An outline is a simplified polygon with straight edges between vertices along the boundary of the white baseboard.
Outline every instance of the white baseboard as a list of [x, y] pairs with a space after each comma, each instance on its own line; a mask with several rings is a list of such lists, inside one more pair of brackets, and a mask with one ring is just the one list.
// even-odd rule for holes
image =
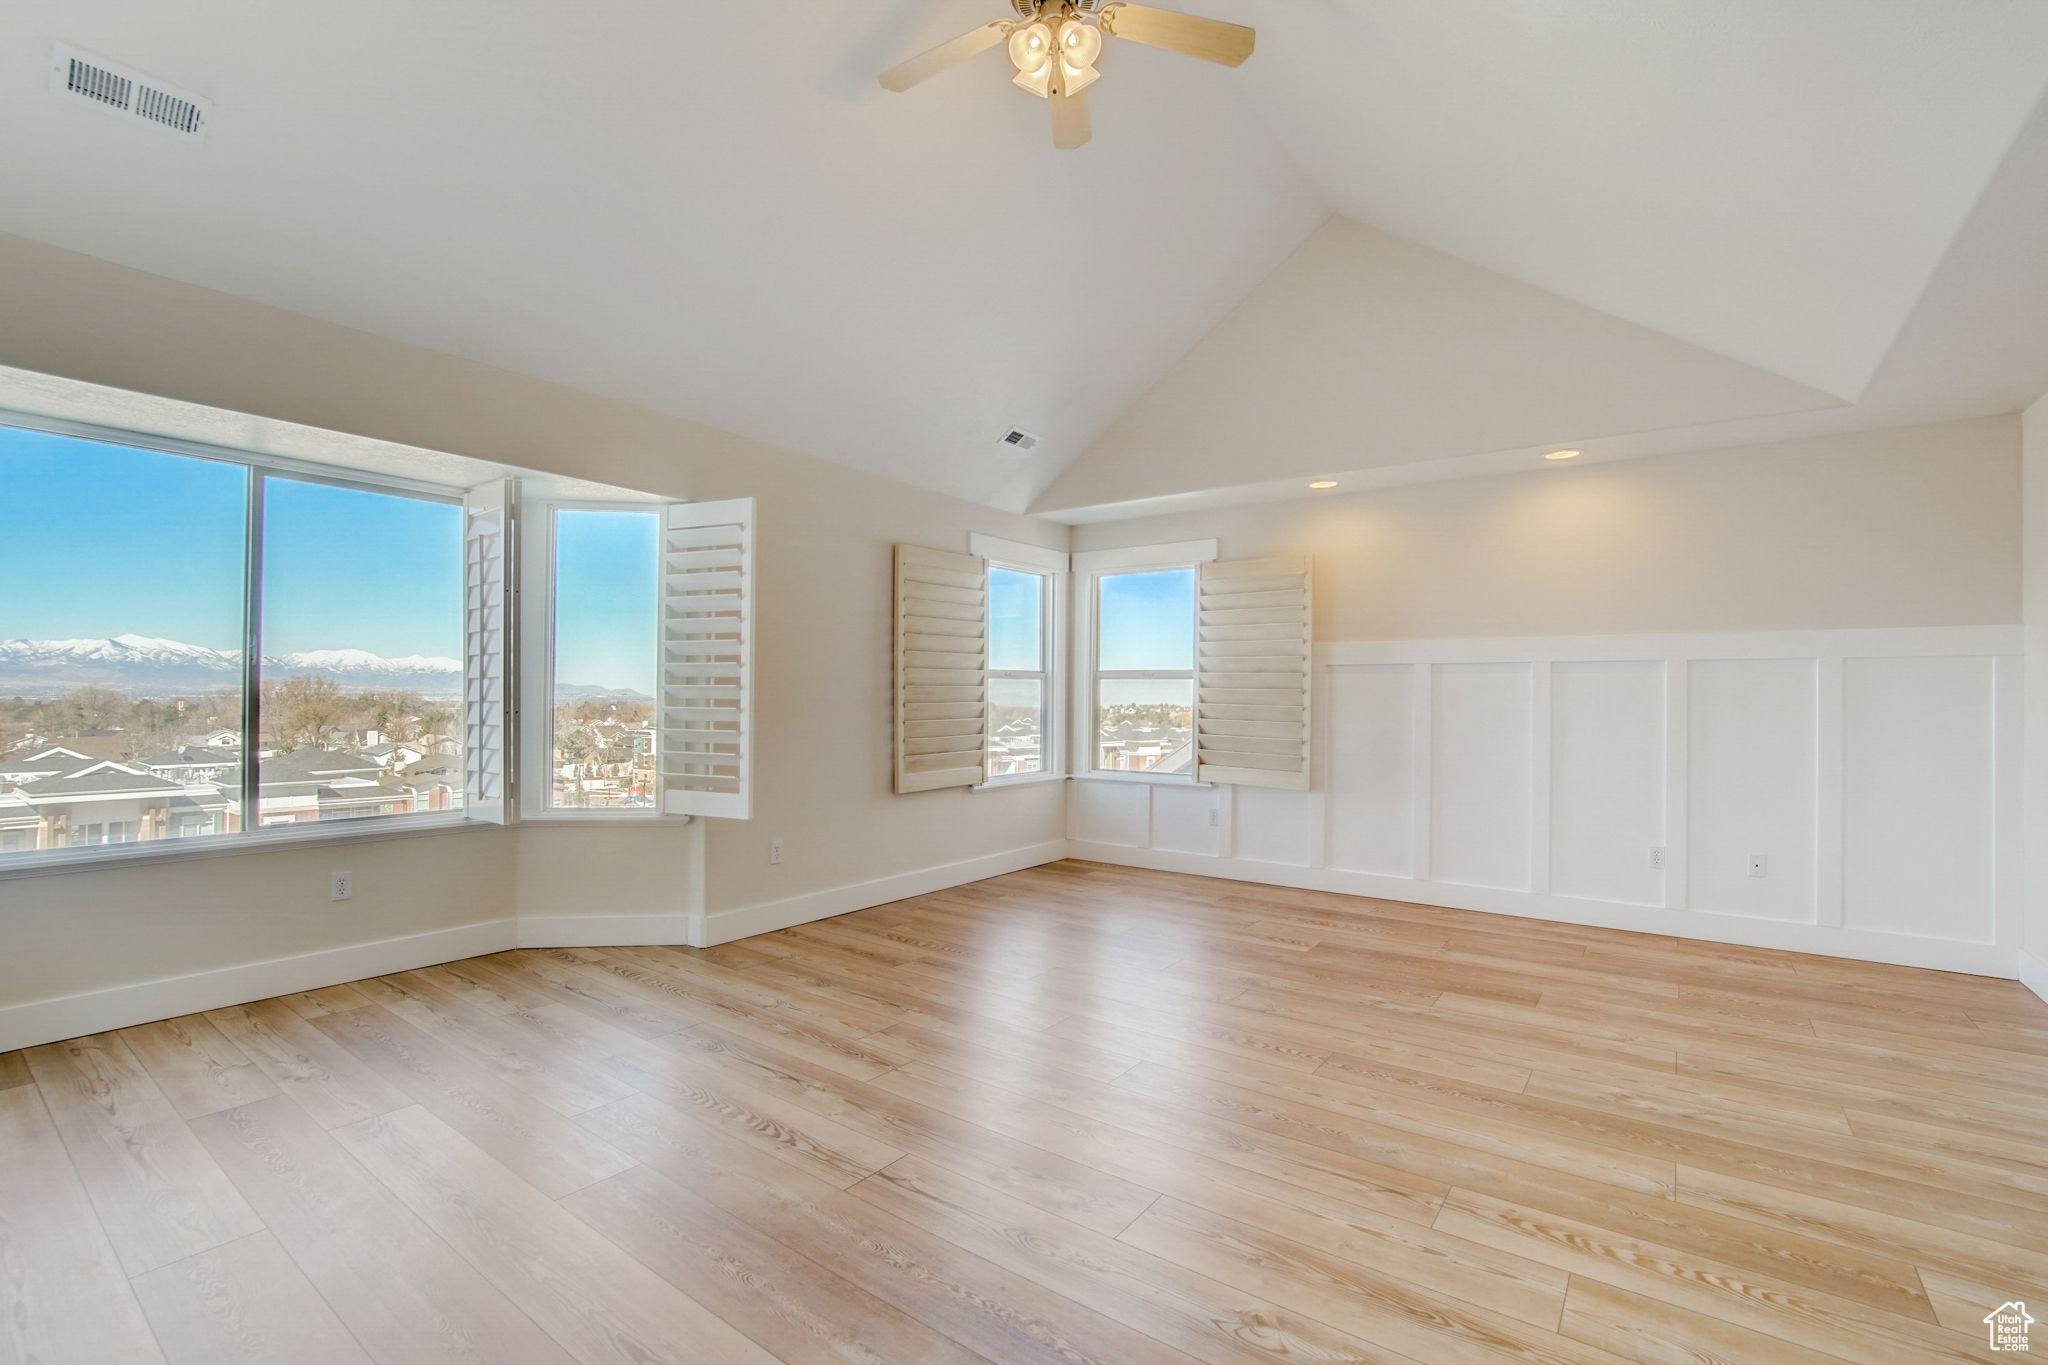
[[711, 946], [929, 893], [1069, 857], [1067, 840], [1053, 841], [784, 899], [713, 912], [706, 917], [703, 940], [694, 946]]
[[2048, 1001], [2048, 963], [2022, 949], [2017, 954], [2017, 976], [2019, 981], [2044, 1001]]
[[702, 916], [685, 912], [601, 915], [520, 916], [515, 923], [516, 945], [523, 948], [692, 945], [702, 926]]
[[1685, 911], [1345, 871], [1070, 840], [1068, 856], [1084, 860], [1218, 878], [1585, 925], [2006, 978], [2015, 976], [2015, 950], [2007, 947]]
[[340, 983], [503, 950], [515, 945], [514, 920], [504, 918], [50, 999], [0, 1008], [0, 1052]]

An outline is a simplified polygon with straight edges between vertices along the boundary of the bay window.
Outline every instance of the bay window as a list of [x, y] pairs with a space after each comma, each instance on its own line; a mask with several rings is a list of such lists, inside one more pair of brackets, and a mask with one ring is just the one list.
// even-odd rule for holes
[[[18, 414], [0, 414], [0, 500], [12, 513], [0, 560], [0, 873], [326, 834], [514, 819], [522, 792], [527, 813], [744, 815], [748, 813], [753, 503], [522, 503], [524, 480], [475, 461], [436, 456], [437, 472], [473, 470], [483, 481], [467, 488]], [[521, 618], [518, 574], [524, 536], [544, 571], [541, 619]], [[527, 714], [528, 762], [517, 764], [521, 653], [542, 671]], [[385, 449], [365, 463], [392, 467]]]

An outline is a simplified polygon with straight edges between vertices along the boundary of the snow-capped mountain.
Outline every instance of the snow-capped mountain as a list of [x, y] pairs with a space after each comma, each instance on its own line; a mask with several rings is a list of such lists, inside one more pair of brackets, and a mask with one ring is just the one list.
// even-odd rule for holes
[[[125, 634], [107, 639], [0, 640], [0, 695], [40, 697], [61, 695], [82, 686], [100, 686], [132, 696], [164, 696], [236, 686], [240, 676], [240, 654], [162, 638]], [[438, 696], [460, 694], [463, 667], [458, 659], [418, 655], [388, 658], [360, 649], [333, 649], [265, 656], [265, 672], [274, 677], [311, 675], [328, 678], [350, 689], [396, 689]]]

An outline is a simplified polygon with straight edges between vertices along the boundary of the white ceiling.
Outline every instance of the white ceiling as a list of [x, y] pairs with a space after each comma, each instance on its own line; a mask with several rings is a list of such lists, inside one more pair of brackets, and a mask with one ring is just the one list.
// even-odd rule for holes
[[[636, 0], [10, 0], [0, 23], [0, 230], [651, 407], [968, 498], [1026, 507], [1143, 400], [1333, 211], [1837, 399], [1834, 423], [1998, 402], [2048, 375], [2043, 245], [2041, 95], [2048, 82], [2048, 5], [2038, 0], [1185, 0], [1186, 8], [1257, 24], [1260, 51], [1238, 72], [1114, 43], [1093, 96], [1097, 140], [1077, 154], [1051, 151], [1042, 104], [1010, 88], [998, 53], [899, 96], [873, 85], [879, 68], [1005, 11], [1002, 0], [647, 5]], [[216, 101], [207, 142], [191, 148], [52, 99], [45, 71], [49, 41], [86, 47]], [[1659, 432], [1615, 432], [1606, 455], [1774, 430], [1751, 400]], [[1577, 441], [1599, 413], [1551, 406], [1501, 428]], [[1185, 493], [1256, 484], [1263, 466], [1249, 450], [1238, 468], [1188, 473]], [[1412, 463], [1462, 473], [1501, 453], [1448, 443]], [[1022, 458], [995, 443], [1014, 424], [1047, 438]]]

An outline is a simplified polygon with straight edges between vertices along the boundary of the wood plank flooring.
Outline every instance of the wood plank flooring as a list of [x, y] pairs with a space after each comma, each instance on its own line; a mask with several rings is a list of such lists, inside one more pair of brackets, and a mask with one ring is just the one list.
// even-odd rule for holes
[[135, 1362], [477, 1362], [1308, 1362], [1921, 1362], [1989, 1359], [1982, 1315], [2017, 1298], [2048, 1322], [2048, 1009], [2017, 983], [1066, 862], [703, 951], [643, 948], [517, 950], [0, 1056], [0, 1362], [113, 1365]]

